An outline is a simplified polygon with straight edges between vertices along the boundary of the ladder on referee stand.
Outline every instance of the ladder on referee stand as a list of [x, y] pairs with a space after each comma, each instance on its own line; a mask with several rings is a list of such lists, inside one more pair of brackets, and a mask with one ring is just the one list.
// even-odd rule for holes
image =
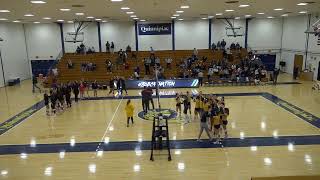
[[[161, 113], [159, 115], [154, 117], [153, 124], [152, 134], [151, 149], [151, 153], [150, 160], [153, 161], [154, 161], [154, 157], [153, 156], [154, 150], [161, 150], [165, 147], [168, 151], [168, 161], [171, 161], [170, 143], [169, 134], [168, 123], [168, 119], [167, 117], [163, 117]], [[165, 139], [165, 144], [163, 144], [163, 140]]]

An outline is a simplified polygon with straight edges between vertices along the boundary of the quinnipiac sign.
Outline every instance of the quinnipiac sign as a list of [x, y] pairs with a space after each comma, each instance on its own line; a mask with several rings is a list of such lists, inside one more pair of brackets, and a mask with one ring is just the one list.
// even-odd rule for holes
[[140, 35], [166, 35], [171, 34], [171, 23], [157, 23], [155, 24], [138, 24], [139, 34]]

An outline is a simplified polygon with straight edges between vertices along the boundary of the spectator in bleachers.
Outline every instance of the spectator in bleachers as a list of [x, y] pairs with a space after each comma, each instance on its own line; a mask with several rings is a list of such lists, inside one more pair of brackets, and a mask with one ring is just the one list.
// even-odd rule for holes
[[109, 95], [112, 94], [110, 93], [114, 94], [114, 91], [116, 87], [117, 82], [115, 77], [114, 77], [110, 79], [109, 84], [109, 90], [110, 88]]
[[235, 43], [232, 42], [230, 46], [230, 50], [235, 50], [236, 48], [236, 47]]
[[110, 45], [109, 41], [107, 41], [106, 46], [106, 53], [110, 53]]
[[81, 49], [80, 46], [77, 46], [76, 53], [79, 54], [81, 53]]
[[155, 59], [155, 63], [159, 68], [160, 66], [160, 59], [161, 58], [157, 57]]
[[95, 54], [95, 48], [92, 46], [91, 50], [93, 54], [94, 52]]
[[167, 58], [165, 59], [166, 63], [166, 67], [169, 69], [171, 69], [172, 58], [168, 57], [170, 58]]
[[112, 41], [111, 44], [110, 48], [112, 55], [114, 53], [115, 47], [114, 43]]
[[226, 43], [224, 39], [222, 39], [221, 44], [221, 48], [224, 49], [225, 49], [226, 45]]
[[82, 54], [86, 54], [86, 48], [84, 44], [82, 42], [80, 45], [80, 53]]
[[219, 50], [223, 49], [221, 47], [221, 42], [219, 40], [217, 44], [217, 49]]
[[211, 46], [211, 50], [215, 51], [217, 48], [216, 44], [213, 42]]
[[198, 51], [195, 47], [193, 51], [193, 57], [197, 57], [198, 55]]
[[129, 53], [131, 52], [131, 47], [128, 45], [126, 48], [126, 52]]
[[73, 68], [73, 64], [71, 60], [69, 59], [67, 63], [67, 65], [68, 69], [72, 69]]
[[107, 71], [107, 72], [112, 73], [112, 68], [113, 64], [112, 63], [108, 58], [105, 63], [106, 63]]
[[151, 62], [150, 58], [144, 58], [145, 73], [146, 75], [150, 75], [150, 66]]
[[153, 55], [155, 54], [155, 52], [152, 46], [150, 48], [150, 54]]
[[237, 42], [235, 46], [236, 49], [239, 50], [241, 49], [241, 47], [239, 43]]
[[139, 80], [140, 78], [140, 71], [139, 67], [136, 67], [134, 70], [134, 75], [135, 79]]

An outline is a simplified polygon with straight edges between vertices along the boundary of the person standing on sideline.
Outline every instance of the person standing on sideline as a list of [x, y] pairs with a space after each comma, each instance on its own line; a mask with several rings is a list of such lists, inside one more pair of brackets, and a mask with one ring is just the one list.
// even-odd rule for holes
[[280, 71], [279, 69], [275, 68], [273, 72], [273, 84], [276, 85], [277, 83], [278, 76]]
[[111, 46], [110, 47], [112, 55], [113, 54], [115, 49], [115, 46], [113, 42], [111, 42]]
[[146, 75], [150, 75], [150, 66], [151, 62], [150, 58], [144, 58], [145, 73]]
[[201, 70], [198, 74], [198, 77], [200, 86], [203, 86], [203, 79], [204, 75], [202, 71]]
[[38, 80], [36, 76], [34, 74], [32, 80], [33, 88], [32, 92], [35, 93], [35, 88], [37, 88], [40, 92], [41, 94], [41, 89], [39, 88], [37, 84], [38, 84]]
[[72, 84], [68, 83], [65, 90], [66, 92], [65, 91], [66, 94], [65, 95], [67, 107], [71, 107], [71, 85]]
[[127, 117], [127, 127], [129, 127], [129, 126], [130, 118], [133, 125], [134, 124], [133, 119], [134, 108], [133, 103], [132, 105], [130, 98], [127, 102], [125, 109]]
[[78, 102], [79, 97], [78, 99], [79, 93], [79, 85], [77, 81], [74, 82], [72, 87], [75, 98], [75, 102]]
[[145, 85], [144, 88], [141, 92], [142, 100], [142, 104], [143, 110], [145, 114], [148, 112], [149, 108], [149, 101], [148, 97], [149, 93]]
[[106, 46], [106, 53], [110, 53], [110, 45], [109, 41], [107, 41]]
[[148, 105], [150, 101], [151, 102], [152, 108], [152, 109], [156, 109], [154, 107], [154, 102], [152, 97], [153, 93], [153, 91], [151, 87], [148, 87], [147, 89], [147, 93], [148, 103]]
[[82, 82], [80, 82], [80, 87], [79, 85], [80, 93], [80, 99], [83, 99], [84, 97], [84, 93], [86, 88], [84, 83]]
[[221, 47], [224, 51], [225, 50], [226, 44], [225, 40], [223, 39], [222, 39], [221, 43]]
[[293, 76], [294, 80], [296, 80], [299, 74], [299, 67], [297, 66], [294, 67]]
[[115, 83], [116, 81], [114, 76], [111, 80], [110, 78], [109, 84], [110, 92], [109, 90], [109, 95], [112, 93], [114, 96]]
[[201, 142], [200, 138], [203, 132], [203, 130], [205, 130], [208, 136], [210, 141], [212, 141], [212, 138], [210, 134], [207, 121], [208, 117], [208, 113], [207, 112], [203, 112], [201, 113], [200, 124], [200, 130], [197, 140], [199, 142]]
[[45, 90], [44, 97], [44, 101], [46, 108], [46, 115], [50, 116], [48, 115], [50, 115], [49, 111], [50, 112], [49, 100], [49, 96], [47, 90]]
[[96, 79], [92, 84], [91, 86], [93, 90], [94, 96], [95, 97], [97, 97], [97, 93], [98, 85]]

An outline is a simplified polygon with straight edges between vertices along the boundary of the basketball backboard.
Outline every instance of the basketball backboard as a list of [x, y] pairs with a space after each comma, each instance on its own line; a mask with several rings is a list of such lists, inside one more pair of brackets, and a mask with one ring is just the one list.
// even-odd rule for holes
[[226, 29], [226, 35], [229, 37], [233, 37], [244, 36], [244, 32], [242, 27], [228, 27], [224, 28]]

